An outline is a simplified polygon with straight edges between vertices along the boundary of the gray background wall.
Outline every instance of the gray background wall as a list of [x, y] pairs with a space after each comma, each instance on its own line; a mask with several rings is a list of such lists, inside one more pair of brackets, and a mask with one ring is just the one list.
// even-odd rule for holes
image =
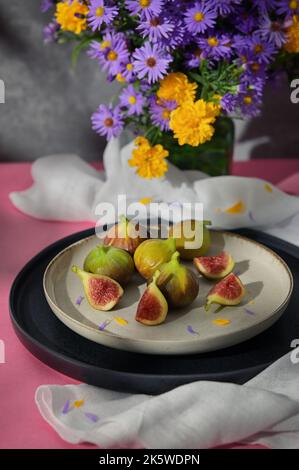
[[[32, 160], [42, 155], [54, 153], [69, 152], [77, 153], [87, 160], [97, 160], [106, 142], [91, 131], [90, 116], [100, 102], [108, 102], [110, 96], [116, 92], [117, 86], [108, 83], [96, 64], [83, 53], [75, 70], [70, 65], [70, 46], [44, 45], [42, 39], [42, 28], [50, 17], [41, 13], [39, 8], [40, 0], [0, 0], [0, 79], [4, 80], [6, 88], [6, 103], [0, 105], [0, 161], [13, 161]], [[299, 105], [290, 104], [288, 84], [284, 82], [281, 88], [268, 87], [263, 115], [259, 118], [248, 122], [237, 122], [237, 132], [238, 142], [235, 153], [236, 159], [283, 157], [295, 158], [299, 156]]]

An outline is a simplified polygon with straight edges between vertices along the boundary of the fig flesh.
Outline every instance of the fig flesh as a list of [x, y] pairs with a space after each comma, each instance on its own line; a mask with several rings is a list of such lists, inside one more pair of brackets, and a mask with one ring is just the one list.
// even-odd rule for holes
[[[176, 248], [180, 255], [183, 260], [191, 260], [195, 257], [204, 255], [208, 250], [211, 243], [209, 230], [206, 225], [210, 225], [210, 221], [191, 220], [187, 220], [178, 223], [169, 228], [169, 236], [175, 238], [176, 242]], [[197, 236], [199, 240], [199, 246], [194, 248], [189, 248], [185, 245], [196, 241]]]
[[141, 238], [138, 234], [140, 227], [139, 223], [135, 224], [122, 215], [119, 222], [109, 229], [104, 239], [104, 245], [109, 246], [113, 246], [127, 251], [133, 255], [136, 249], [146, 238]]
[[86, 272], [82, 270], [78, 267], [74, 265], [71, 270], [78, 275], [82, 282], [85, 294], [87, 299], [89, 303], [94, 309], [104, 311], [108, 311], [112, 309], [118, 302], [122, 296], [124, 291], [118, 282], [110, 278], [110, 277], [98, 274], [93, 274]]
[[139, 273], [146, 279], [150, 279], [156, 271], [161, 265], [170, 261], [171, 257], [176, 251], [176, 244], [173, 238], [163, 240], [159, 239], [150, 239], [145, 241], [139, 245], [135, 252], [134, 257], [135, 266]]
[[234, 273], [230, 273], [230, 274], [216, 284], [209, 292], [207, 297], [206, 310], [208, 310], [211, 304], [215, 303], [224, 306], [234, 306], [240, 304], [245, 294], [245, 288], [240, 280]]
[[110, 246], [99, 245], [92, 250], [91, 250], [85, 259], [84, 264], [84, 270], [96, 274], [101, 274], [110, 277], [123, 285], [129, 282], [135, 270], [133, 259], [127, 251]]
[[142, 296], [139, 302], [135, 318], [139, 322], [148, 326], [153, 326], [158, 325], [164, 322], [167, 316], [168, 310], [168, 306], [167, 302], [165, 298], [156, 284], [157, 277], [160, 275], [159, 271], [156, 272], [151, 282], [147, 287]]
[[221, 279], [231, 273], [233, 269], [235, 264], [234, 260], [230, 254], [226, 252], [223, 252], [216, 256], [210, 256], [194, 257], [194, 264], [198, 271], [204, 276], [209, 279]]
[[186, 306], [192, 303], [198, 295], [199, 287], [199, 282], [195, 273], [188, 268], [179, 263], [179, 258], [180, 256], [177, 250], [172, 256], [170, 261], [159, 268], [160, 274], [157, 280], [157, 285], [165, 297], [169, 305], [175, 308], [178, 308]]

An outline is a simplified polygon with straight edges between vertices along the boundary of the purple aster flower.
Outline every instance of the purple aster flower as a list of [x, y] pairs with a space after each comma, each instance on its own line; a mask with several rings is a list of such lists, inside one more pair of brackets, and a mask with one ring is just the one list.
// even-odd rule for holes
[[104, 0], [90, 0], [90, 9], [88, 15], [87, 14], [88, 19], [88, 23], [94, 32], [98, 29], [100, 29], [103, 23], [107, 24], [111, 23], [118, 13], [118, 9], [114, 6], [109, 6], [104, 3]]
[[236, 107], [240, 109], [241, 112], [244, 116], [253, 117], [257, 116], [260, 112], [260, 109], [262, 105], [262, 100], [260, 95], [255, 92], [256, 91], [249, 87], [240, 90], [237, 96]]
[[207, 37], [202, 37], [198, 39], [198, 45], [202, 51], [202, 57], [214, 60], [218, 60], [228, 58], [232, 55], [231, 39], [227, 36], [223, 35], [218, 35], [214, 34], [216, 35], [211, 35]]
[[190, 69], [199, 67], [202, 57], [202, 50], [199, 48], [198, 48], [191, 52], [186, 52], [185, 57], [185, 62], [184, 62], [187, 68]]
[[158, 126], [162, 131], [169, 131], [169, 123], [171, 111], [177, 108], [177, 102], [173, 100], [157, 100], [154, 96], [151, 100], [149, 111], [150, 111], [151, 119], [154, 125]]
[[226, 93], [221, 99], [220, 103], [222, 110], [223, 110], [228, 114], [232, 113], [235, 109], [237, 106], [237, 96], [231, 93]]
[[43, 35], [44, 41], [45, 43], [49, 43], [56, 42], [58, 38], [58, 32], [60, 28], [59, 24], [54, 20], [54, 21], [49, 23], [48, 25], [43, 28]]
[[137, 76], [141, 79], [147, 77], [148, 83], [153, 83], [157, 81], [163, 77], [167, 72], [168, 66], [172, 59], [172, 57], [160, 48], [155, 44], [151, 45], [148, 41], [140, 48], [135, 50], [133, 57], [134, 59], [133, 63]]
[[160, 46], [168, 51], [171, 51], [176, 48], [180, 46], [185, 46], [189, 43], [189, 38], [187, 37], [187, 33], [184, 21], [177, 13], [177, 9], [170, 8], [167, 12], [167, 18], [169, 22], [173, 29], [167, 33], [167, 37], [162, 36], [158, 41], [158, 43]]
[[159, 15], [161, 16], [156, 16], [145, 18], [139, 25], [136, 29], [141, 32], [142, 37], [148, 37], [151, 42], [155, 43], [160, 39], [164, 38], [168, 39], [169, 35], [174, 29], [174, 25], [170, 23], [169, 19], [165, 16]]
[[234, 46], [238, 53], [240, 57], [244, 57], [248, 61], [254, 61], [260, 63], [269, 64], [277, 51], [276, 47], [268, 41], [266, 41], [262, 38], [260, 34], [255, 33], [251, 36], [244, 37], [240, 36], [239, 37], [235, 36], [234, 42]]
[[143, 107], [145, 103], [145, 100], [141, 93], [137, 93], [134, 88], [133, 85], [130, 85], [122, 91], [120, 95], [120, 103], [121, 107], [125, 107], [127, 111], [126, 112], [128, 116], [133, 115], [141, 115], [143, 111]]
[[122, 64], [122, 69], [121, 73], [125, 80], [129, 83], [133, 82], [135, 78], [134, 66], [131, 61], [130, 61], [125, 64]]
[[186, 10], [185, 17], [185, 23], [187, 28], [190, 33], [201, 33], [206, 32], [207, 28], [211, 28], [214, 26], [216, 18], [216, 12], [210, 9], [209, 5], [208, 5], [203, 2], [196, 2], [192, 7]]
[[92, 115], [91, 119], [92, 123], [92, 127], [99, 135], [104, 136], [109, 140], [113, 137], [119, 136], [123, 129], [124, 124], [122, 116], [120, 111], [118, 107], [113, 108], [111, 104], [108, 106], [101, 104], [96, 112]]
[[142, 14], [142, 16], [149, 17], [155, 16], [159, 15], [162, 9], [163, 4], [163, 0], [126, 0], [125, 3], [126, 6], [132, 15]]
[[45, 13], [54, 6], [54, 0], [42, 0], [41, 2], [40, 9], [42, 13]]
[[231, 13], [236, 5], [241, 3], [241, 0], [208, 0], [206, 3], [210, 8], [215, 10], [218, 15], [225, 16]]
[[258, 30], [257, 28], [256, 33], [260, 35], [261, 38], [275, 45], [276, 47], [281, 48], [286, 41], [286, 37], [283, 24], [277, 20], [273, 21], [267, 16], [264, 16], [260, 24]]
[[248, 10], [248, 9], [240, 6], [236, 8], [235, 12], [235, 16], [233, 19], [233, 26], [238, 30], [244, 34], [250, 34], [256, 27], [258, 20], [257, 16], [253, 10], [249, 11]]
[[280, 15], [284, 15], [288, 18], [299, 14], [299, 0], [278, 0], [275, 2], [276, 8], [276, 14]]

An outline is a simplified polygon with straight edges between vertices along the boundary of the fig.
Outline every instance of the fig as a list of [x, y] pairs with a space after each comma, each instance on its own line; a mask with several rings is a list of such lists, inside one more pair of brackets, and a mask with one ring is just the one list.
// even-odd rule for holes
[[95, 309], [105, 311], [111, 310], [118, 302], [122, 296], [124, 291], [123, 290], [119, 283], [107, 276], [99, 274], [94, 274], [86, 272], [82, 270], [75, 265], [72, 267], [72, 271], [78, 275], [82, 282], [84, 288], [85, 294], [90, 305]]
[[234, 273], [231, 273], [228, 275], [214, 286], [209, 292], [207, 297], [206, 310], [208, 310], [211, 304], [215, 303], [224, 306], [234, 306], [240, 304], [246, 292], [244, 287], [241, 281]]
[[165, 297], [169, 305], [175, 308], [183, 307], [192, 303], [198, 295], [199, 287], [198, 277], [188, 268], [179, 263], [180, 254], [177, 250], [172, 256], [170, 261], [159, 268], [160, 274], [157, 280], [157, 285]]
[[126, 284], [131, 278], [135, 270], [133, 259], [127, 251], [110, 246], [99, 245], [92, 250], [91, 250], [85, 259], [84, 264], [84, 270], [95, 274], [101, 274], [112, 278], [122, 284]]
[[198, 271], [204, 276], [209, 279], [221, 279], [228, 275], [233, 269], [235, 264], [234, 260], [230, 254], [226, 252], [221, 252], [218, 256], [194, 257], [194, 264]]
[[135, 319], [139, 322], [145, 325], [151, 326], [158, 325], [164, 322], [166, 318], [168, 311], [168, 306], [167, 302], [165, 298], [156, 284], [157, 279], [161, 273], [157, 270], [154, 275], [150, 284], [148, 285], [141, 298], [138, 305], [136, 314]]
[[163, 264], [171, 260], [171, 256], [176, 252], [176, 244], [173, 238], [167, 239], [150, 239], [145, 241], [139, 245], [134, 254], [134, 258], [135, 266], [139, 273], [146, 279], [150, 279], [158, 268]]
[[[195, 257], [204, 255], [208, 250], [211, 243], [209, 230], [206, 225], [210, 225], [210, 221], [191, 220], [180, 222], [170, 227], [169, 232], [169, 236], [175, 238], [176, 242], [176, 247], [180, 254], [183, 260], [191, 260]], [[194, 232], [197, 232], [199, 239], [200, 237], [199, 243], [200, 242], [199, 246], [195, 248], [189, 247], [191, 248], [186, 247], [186, 243], [196, 242]], [[202, 232], [202, 239], [201, 236], [201, 230]]]
[[133, 255], [136, 249], [145, 239], [138, 236], [138, 232], [140, 228], [139, 222], [135, 224], [129, 221], [125, 216], [121, 216], [119, 222], [109, 229], [104, 239], [104, 245], [109, 246], [120, 248], [127, 251]]

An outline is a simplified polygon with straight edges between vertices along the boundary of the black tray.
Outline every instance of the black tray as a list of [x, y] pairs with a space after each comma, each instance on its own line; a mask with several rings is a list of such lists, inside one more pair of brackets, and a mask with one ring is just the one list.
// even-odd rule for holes
[[43, 273], [50, 260], [60, 251], [69, 245], [94, 233], [94, 228], [67, 237], [49, 246], [32, 259], [16, 277], [10, 292], [10, 305], [11, 319], [16, 333], [21, 341], [32, 354], [51, 367], [80, 381], [114, 390], [154, 394], [169, 390], [179, 385], [198, 380], [214, 380], [244, 383], [290, 350], [290, 344], [293, 339], [299, 337], [299, 317], [298, 313], [299, 291], [297, 284], [299, 277], [299, 249], [293, 245], [271, 236], [254, 230], [240, 230], [236, 231], [273, 249], [287, 262], [294, 276], [295, 288], [287, 310], [271, 328], [252, 339], [235, 346], [211, 353], [177, 356], [167, 356], [147, 355], [116, 350], [96, 344], [76, 334], [59, 321], [49, 308], [44, 296], [42, 284]]

